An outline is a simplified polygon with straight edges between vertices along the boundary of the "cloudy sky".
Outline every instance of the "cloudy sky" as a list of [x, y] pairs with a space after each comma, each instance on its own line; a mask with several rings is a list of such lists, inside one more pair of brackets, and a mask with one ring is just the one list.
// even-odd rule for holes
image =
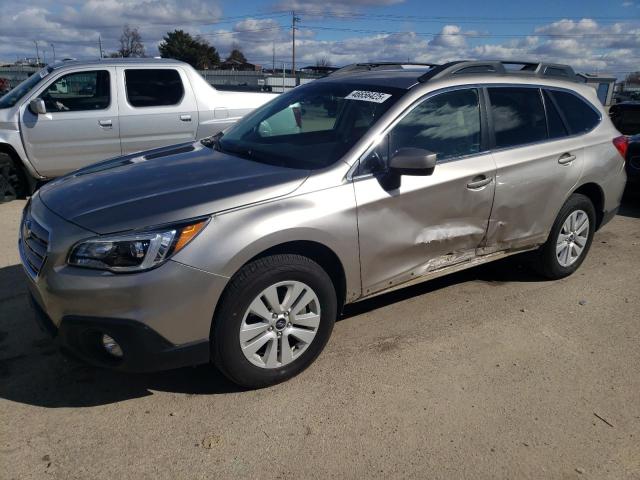
[[441, 62], [456, 59], [494, 58], [553, 61], [572, 64], [578, 71], [611, 72], [623, 77], [627, 72], [640, 70], [640, 0], [540, 0], [536, 1], [452, 0], [434, 2], [425, 0], [259, 0], [0, 0], [0, 60], [11, 61], [19, 57], [35, 57], [35, 40], [48, 61], [52, 60], [52, 43], [58, 57], [90, 58], [98, 56], [98, 37], [102, 39], [105, 52], [117, 51], [122, 26], [127, 23], [140, 29], [148, 55], [157, 55], [157, 46], [166, 31], [180, 28], [206, 39], [225, 56], [234, 44], [239, 46], [251, 62], [271, 66], [274, 48], [277, 66], [291, 62], [291, 9], [299, 16], [296, 47], [298, 66], [314, 64], [321, 59], [335, 66], [370, 60], [407, 60], [425, 62]]

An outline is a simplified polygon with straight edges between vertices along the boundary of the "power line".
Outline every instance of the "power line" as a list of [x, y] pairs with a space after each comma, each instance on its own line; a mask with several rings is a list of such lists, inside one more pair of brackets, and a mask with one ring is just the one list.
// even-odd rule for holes
[[458, 36], [478, 38], [519, 38], [538, 37], [561, 38], [588, 38], [593, 37], [597, 38], [604, 37], [640, 37], [640, 33], [590, 33], [562, 34], [542, 33], [520, 34], [494, 34], [474, 32], [430, 32], [408, 31], [398, 31], [367, 29], [358, 29], [342, 27], [329, 27], [317, 25], [304, 24], [311, 29], [360, 33], [396, 35], [403, 34], [414, 34], [420, 36]]
[[[350, 19], [359, 18], [370, 19], [375, 18], [383, 20], [396, 19], [415, 21], [425, 20], [452, 21], [474, 21], [493, 21], [509, 23], [516, 21], [535, 21], [566, 20], [578, 22], [582, 20], [621, 21], [639, 21], [640, 17], [620, 16], [596, 16], [562, 17], [560, 20], [558, 16], [514, 16], [510, 17], [500, 16], [433, 16], [385, 14], [378, 14], [354, 12], [346, 12], [342, 13], [330, 12], [323, 12], [322, 10], [304, 9], [303, 13], [309, 15], [315, 15], [323, 17], [340, 18]], [[274, 11], [274, 13], [280, 13], [284, 11]]]

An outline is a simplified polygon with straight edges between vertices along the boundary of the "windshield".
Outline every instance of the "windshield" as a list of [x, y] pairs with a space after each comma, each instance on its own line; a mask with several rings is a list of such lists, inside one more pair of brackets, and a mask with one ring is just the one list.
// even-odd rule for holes
[[0, 109], [13, 107], [13, 106], [39, 83], [41, 79], [47, 76], [54, 69], [51, 67], [45, 67], [45, 68], [35, 73], [0, 98]]
[[268, 103], [240, 121], [218, 138], [215, 144], [215, 149], [260, 162], [287, 167], [313, 170], [327, 167], [340, 159], [403, 94], [406, 90], [395, 88], [345, 83], [316, 81], [296, 88]]

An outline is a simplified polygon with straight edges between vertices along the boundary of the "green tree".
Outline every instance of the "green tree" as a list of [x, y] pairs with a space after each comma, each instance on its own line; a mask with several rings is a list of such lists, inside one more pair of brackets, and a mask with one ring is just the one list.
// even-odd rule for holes
[[241, 63], [248, 63], [246, 58], [243, 53], [237, 45], [233, 45], [231, 53], [228, 55], [225, 61], [235, 60]]
[[208, 69], [218, 65], [220, 61], [219, 55], [215, 48], [209, 44], [206, 40], [198, 37], [195, 38], [182, 30], [176, 30], [168, 33], [164, 37], [158, 48], [162, 57], [167, 58], [171, 58], [188, 63], [197, 69]]

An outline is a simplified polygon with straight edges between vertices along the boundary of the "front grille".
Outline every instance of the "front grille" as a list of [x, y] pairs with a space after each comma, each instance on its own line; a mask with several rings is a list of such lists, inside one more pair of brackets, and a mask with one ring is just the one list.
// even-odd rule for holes
[[39, 273], [46, 259], [49, 240], [49, 233], [46, 228], [39, 223], [31, 214], [30, 210], [27, 208], [21, 224], [19, 245], [22, 262], [29, 273], [35, 278]]

